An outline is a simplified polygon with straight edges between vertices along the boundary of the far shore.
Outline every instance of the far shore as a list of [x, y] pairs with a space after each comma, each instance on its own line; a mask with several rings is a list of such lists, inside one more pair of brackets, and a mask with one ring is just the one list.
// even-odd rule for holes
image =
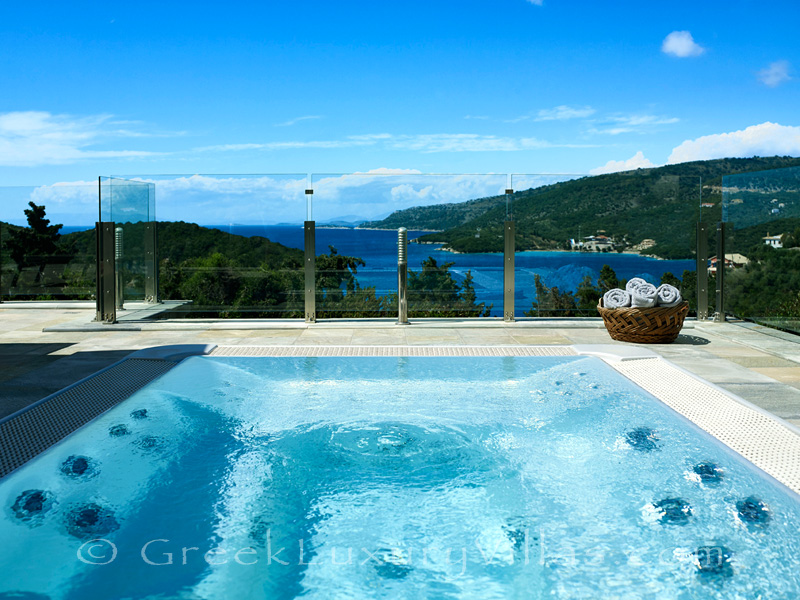
[[[518, 250], [515, 252], [548, 252], [571, 253], [585, 255], [630, 255], [641, 256], [645, 258], [651, 258], [655, 260], [670, 260], [656, 255], [643, 254], [639, 251], [630, 249], [619, 252], [614, 251], [610, 252], [579, 251], [560, 249], [538, 249], [536, 250]], [[454, 254], [502, 254], [502, 252], [464, 252], [452, 249], [446, 246], [443, 246], [436, 251], [448, 252]], [[435, 244], [443, 242], [425, 242], [425, 244]], [[675, 259], [678, 260], [693, 260], [691, 259]]]

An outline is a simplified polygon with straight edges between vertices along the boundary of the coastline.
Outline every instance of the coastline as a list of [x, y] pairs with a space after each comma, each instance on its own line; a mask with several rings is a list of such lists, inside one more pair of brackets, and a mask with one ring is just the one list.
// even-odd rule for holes
[[[612, 256], [617, 255], [640, 256], [646, 259], [650, 259], [662, 261], [669, 259], [655, 255], [643, 254], [639, 251], [633, 250], [625, 250], [621, 252], [606, 252], [578, 251], [559, 249], [550, 249], [546, 250], [517, 250], [514, 254], [527, 253], [563, 253], [590, 256]], [[441, 248], [436, 249], [436, 251], [448, 252], [452, 254], [464, 255], [477, 254], [489, 254], [502, 255], [504, 252], [462, 252], [443, 245]], [[416, 242], [419, 244], [438, 244], [442, 242]], [[676, 259], [679, 260], [693, 260], [688, 258], [686, 259]]]

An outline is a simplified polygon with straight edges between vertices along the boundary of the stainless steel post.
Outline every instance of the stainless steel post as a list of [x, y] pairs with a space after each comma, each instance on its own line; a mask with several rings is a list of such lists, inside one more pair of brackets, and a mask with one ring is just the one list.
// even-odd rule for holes
[[719, 222], [717, 228], [717, 252], [716, 275], [716, 314], [715, 321], [722, 322], [726, 320], [725, 316], [724, 295], [725, 263], [725, 246], [726, 222]]
[[515, 319], [515, 307], [514, 303], [515, 297], [515, 223], [507, 220], [504, 224], [504, 252], [503, 275], [503, 289], [504, 293], [503, 298], [504, 322], [513, 322]]
[[407, 286], [407, 229], [402, 227], [398, 229], [398, 324], [408, 324]]
[[145, 224], [144, 239], [145, 263], [145, 301], [149, 303], [160, 303], [158, 287], [158, 269], [157, 246], [157, 223], [154, 221]]
[[696, 281], [697, 303], [697, 320], [703, 320], [708, 319], [708, 224], [703, 222], [698, 222], [697, 227], [696, 250]]
[[305, 293], [305, 322], [311, 323], [316, 322], [315, 293], [315, 222], [310, 220], [304, 222], [304, 246], [305, 256], [304, 267], [305, 283], [304, 287]]
[[115, 227], [115, 251], [114, 255], [115, 259], [115, 308], [122, 311], [124, 302], [123, 295], [123, 284], [122, 280], [121, 267], [123, 256], [123, 249], [124, 233], [122, 227]]
[[96, 222], [96, 229], [96, 322], [116, 323], [115, 295], [115, 238], [114, 233], [115, 227], [113, 222]]

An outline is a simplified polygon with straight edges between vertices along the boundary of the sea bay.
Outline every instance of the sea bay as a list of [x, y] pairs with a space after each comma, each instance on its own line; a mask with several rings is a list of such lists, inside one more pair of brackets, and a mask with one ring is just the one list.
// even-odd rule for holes
[[[635, 254], [590, 252], [529, 251], [515, 253], [515, 312], [517, 316], [530, 309], [535, 296], [534, 277], [537, 273], [547, 287], [557, 287], [563, 291], [575, 291], [583, 278], [588, 274], [595, 282], [603, 265], [609, 264], [621, 280], [639, 276], [657, 285], [665, 271], [681, 277], [685, 270], [695, 270], [694, 260], [662, 260]], [[375, 287], [378, 296], [397, 291], [397, 230], [382, 230], [316, 227], [316, 254], [329, 253], [329, 246], [334, 247], [339, 254], [360, 257], [367, 263], [358, 269], [358, 281], [362, 287]], [[408, 248], [409, 269], [420, 270], [422, 261], [432, 256], [439, 263], [452, 262], [450, 271], [459, 282], [463, 281], [467, 271], [471, 272], [478, 301], [493, 305], [491, 315], [502, 316], [503, 305], [503, 253], [481, 253], [457, 254], [442, 250], [441, 245], [409, 243]], [[302, 226], [231, 225], [227, 226], [208, 226], [237, 235], [261, 236], [290, 247], [302, 249], [304, 234]], [[408, 231], [408, 239], [412, 240], [426, 232]]]

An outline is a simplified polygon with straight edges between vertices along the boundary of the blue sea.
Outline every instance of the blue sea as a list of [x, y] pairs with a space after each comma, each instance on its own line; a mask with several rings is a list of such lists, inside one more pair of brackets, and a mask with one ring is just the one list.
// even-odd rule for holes
[[[612, 267], [620, 279], [640, 277], [657, 285], [665, 271], [681, 277], [685, 269], [695, 271], [694, 260], [662, 260], [632, 254], [577, 252], [530, 251], [515, 253], [516, 294], [515, 299], [515, 316], [522, 316], [524, 311], [529, 310], [535, 297], [534, 276], [538, 273], [547, 287], [557, 287], [563, 291], [576, 291], [582, 279], [588, 275], [596, 282], [602, 267], [607, 264]], [[363, 258], [366, 265], [358, 269], [358, 281], [362, 287], [375, 287], [378, 296], [397, 291], [397, 230], [378, 230], [316, 227], [316, 254], [327, 253], [332, 245], [339, 254]], [[470, 270], [478, 301], [493, 305], [491, 316], [503, 316], [503, 253], [483, 253], [457, 254], [441, 250], [441, 245], [409, 243], [408, 248], [409, 269], [419, 270], [423, 260], [433, 256], [439, 264], [447, 262], [453, 263], [450, 272], [461, 282]], [[210, 227], [245, 237], [261, 236], [290, 247], [303, 249], [304, 235], [303, 226], [229, 225]], [[424, 231], [408, 231], [410, 241], [429, 232]], [[62, 233], [83, 230], [87, 227], [64, 226]]]
[[[516, 295], [515, 306], [517, 317], [530, 308], [535, 297], [534, 275], [539, 274], [546, 286], [575, 292], [583, 277], [589, 274], [595, 282], [603, 265], [609, 264], [621, 280], [639, 276], [657, 285], [665, 271], [681, 277], [684, 270], [695, 270], [694, 260], [662, 260], [631, 254], [529, 251], [516, 253], [515, 262]], [[361, 257], [367, 264], [358, 270], [358, 280], [362, 287], [374, 286], [379, 296], [397, 290], [397, 230], [375, 230], [316, 227], [316, 254], [328, 253], [328, 246], [333, 246], [339, 254]], [[503, 253], [456, 254], [441, 250], [441, 245], [409, 243], [408, 248], [409, 269], [418, 270], [423, 260], [432, 256], [440, 263], [452, 262], [451, 272], [460, 281], [471, 270], [478, 301], [493, 305], [491, 315], [502, 316], [503, 304]], [[247, 236], [259, 235], [293, 248], [303, 249], [303, 226], [267, 226], [233, 225], [214, 227], [233, 234]], [[410, 230], [408, 236], [410, 241], [428, 232]]]

